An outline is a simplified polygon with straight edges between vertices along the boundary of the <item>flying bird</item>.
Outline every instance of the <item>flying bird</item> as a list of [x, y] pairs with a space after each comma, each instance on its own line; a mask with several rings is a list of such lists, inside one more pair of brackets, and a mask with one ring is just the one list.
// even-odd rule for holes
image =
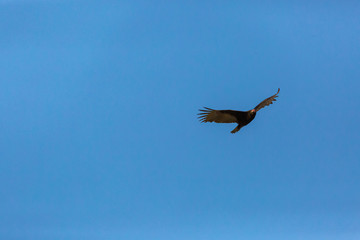
[[204, 107], [204, 109], [199, 109], [200, 113], [198, 113], [200, 122], [206, 122], [227, 123], [237, 123], [238, 125], [230, 132], [234, 134], [239, 131], [243, 127], [250, 123], [255, 117], [257, 112], [261, 109], [272, 104], [276, 100], [277, 94], [281, 91], [279, 87], [276, 94], [264, 100], [258, 104], [255, 108], [248, 111], [223, 110], [215, 110], [210, 108]]

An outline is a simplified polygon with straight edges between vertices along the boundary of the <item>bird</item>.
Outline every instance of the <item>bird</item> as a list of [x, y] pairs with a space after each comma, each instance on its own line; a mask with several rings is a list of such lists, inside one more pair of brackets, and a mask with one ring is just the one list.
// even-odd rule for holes
[[278, 96], [279, 91], [280, 93], [280, 89], [279, 87], [277, 93], [267, 98], [261, 102], [254, 108], [248, 111], [223, 110], [215, 110], [207, 107], [203, 107], [203, 109], [199, 109], [200, 113], [198, 113], [200, 122], [204, 123], [208, 122], [223, 123], [235, 123], [239, 124], [230, 132], [233, 134], [239, 131], [243, 127], [249, 124], [255, 117], [257, 112], [261, 109], [272, 104]]

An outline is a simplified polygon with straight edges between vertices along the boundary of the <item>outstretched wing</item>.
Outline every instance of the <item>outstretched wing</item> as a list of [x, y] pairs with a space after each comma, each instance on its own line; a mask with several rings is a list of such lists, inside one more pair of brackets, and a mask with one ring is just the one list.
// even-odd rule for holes
[[277, 100], [274, 98], [278, 97], [277, 94], [279, 93], [280, 89], [281, 88], [278, 88], [278, 92], [274, 95], [264, 100], [254, 108], [256, 112], [260, 110], [260, 109], [265, 107], [271, 104], [275, 101]]
[[241, 114], [243, 112], [238, 111], [228, 110], [215, 110], [210, 108], [204, 107], [204, 109], [202, 109], [198, 110], [202, 112], [198, 113], [199, 117], [198, 117], [201, 122], [207, 122], [226, 123], [233, 123], [238, 122], [237, 116]]

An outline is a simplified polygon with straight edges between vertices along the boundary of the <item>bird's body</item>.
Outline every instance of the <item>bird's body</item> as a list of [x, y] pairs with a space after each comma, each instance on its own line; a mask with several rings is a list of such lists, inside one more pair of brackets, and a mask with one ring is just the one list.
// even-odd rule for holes
[[280, 89], [278, 89], [278, 92], [274, 95], [266, 99], [256, 106], [255, 108], [248, 111], [221, 110], [216, 110], [209, 108], [204, 107], [204, 109], [200, 109], [199, 118], [201, 122], [206, 122], [227, 123], [238, 123], [237, 127], [230, 132], [235, 133], [248, 124], [255, 118], [256, 114], [260, 109], [273, 103], [273, 101], [276, 101], [277, 94], [279, 93]]

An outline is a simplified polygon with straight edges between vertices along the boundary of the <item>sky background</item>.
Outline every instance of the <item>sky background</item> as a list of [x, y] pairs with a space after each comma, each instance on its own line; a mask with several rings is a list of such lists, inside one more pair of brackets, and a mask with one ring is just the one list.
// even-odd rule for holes
[[[6, 0], [0, 3], [0, 238], [10, 240], [76, 239], [97, 240], [119, 239], [134, 240], [153, 239], [160, 240], [295, 239], [360, 240], [360, 129], [359, 125], [360, 51], [360, 3], [356, 1], [224, 1], [18, 1]], [[281, 90], [277, 102], [259, 112], [254, 121], [236, 134], [229, 134], [236, 124], [199, 123], [196, 113], [203, 105], [216, 109], [250, 110], [265, 98], [276, 93], [278, 86]]]

